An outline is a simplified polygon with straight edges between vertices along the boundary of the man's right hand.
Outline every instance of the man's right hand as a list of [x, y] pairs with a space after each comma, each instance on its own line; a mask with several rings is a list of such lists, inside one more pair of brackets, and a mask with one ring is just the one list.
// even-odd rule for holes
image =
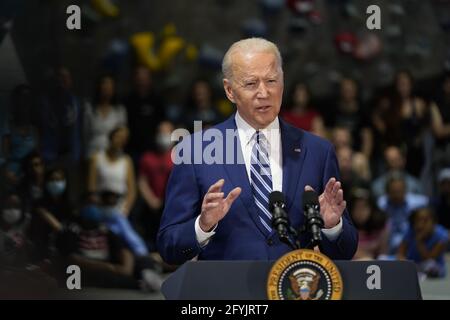
[[237, 187], [230, 191], [226, 198], [224, 198], [224, 194], [221, 190], [224, 184], [224, 179], [220, 179], [210, 187], [208, 191], [205, 195], [203, 200], [199, 222], [200, 227], [204, 232], [208, 232], [212, 230], [217, 223], [226, 215], [235, 199], [238, 197], [241, 192], [241, 188]]

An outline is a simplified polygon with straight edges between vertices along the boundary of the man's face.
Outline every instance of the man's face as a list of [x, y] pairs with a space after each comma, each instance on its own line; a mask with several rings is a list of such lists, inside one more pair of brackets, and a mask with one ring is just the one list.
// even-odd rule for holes
[[354, 223], [358, 226], [364, 226], [364, 225], [368, 220], [370, 218], [371, 210], [369, 202], [365, 199], [355, 199], [353, 202], [351, 214]]
[[418, 233], [422, 232], [426, 234], [426, 235], [430, 235], [433, 231], [434, 227], [434, 222], [432, 214], [429, 210], [425, 209], [420, 209], [416, 214], [414, 218], [413, 224], [415, 232]]
[[403, 170], [405, 165], [403, 156], [402, 155], [400, 150], [396, 147], [390, 147], [386, 149], [385, 154], [385, 160], [389, 169], [394, 170]]
[[337, 150], [337, 156], [340, 170], [344, 173], [348, 173], [351, 172], [352, 168], [352, 150], [348, 147], [343, 147]]
[[239, 113], [246, 122], [256, 129], [262, 129], [268, 126], [277, 116], [280, 110], [284, 86], [283, 81], [283, 74], [280, 66], [278, 65], [276, 57], [273, 53], [267, 52], [242, 53], [237, 51], [232, 55], [232, 79], [224, 79], [224, 88], [227, 96], [230, 101], [236, 104]]
[[411, 93], [412, 85], [411, 80], [408, 74], [403, 72], [398, 75], [397, 74], [396, 85], [397, 90], [401, 97], [408, 97]]
[[39, 157], [33, 157], [30, 164], [32, 173], [36, 176], [40, 176], [44, 175], [44, 165], [43, 160]]
[[140, 92], [144, 93], [145, 92], [150, 88], [152, 79], [151, 80], [151, 75], [149, 70], [144, 67], [139, 67], [135, 70], [134, 79], [134, 83], [137, 91]]
[[351, 146], [351, 135], [350, 131], [346, 128], [337, 128], [333, 130], [333, 134], [332, 138], [333, 144], [334, 144], [336, 149], [338, 150], [342, 148], [349, 147]]
[[399, 205], [403, 203], [405, 199], [406, 187], [404, 181], [398, 180], [396, 180], [391, 182], [389, 187], [388, 190], [388, 196], [391, 202], [395, 204]]
[[356, 99], [357, 95], [357, 89], [356, 84], [353, 80], [349, 79], [343, 79], [341, 82], [341, 87], [340, 89], [342, 98], [346, 101], [350, 101]]
[[199, 105], [201, 107], [210, 102], [211, 98], [211, 91], [209, 86], [208, 83], [207, 83], [203, 81], [199, 81], [194, 85], [193, 90], [193, 96], [195, 103]]

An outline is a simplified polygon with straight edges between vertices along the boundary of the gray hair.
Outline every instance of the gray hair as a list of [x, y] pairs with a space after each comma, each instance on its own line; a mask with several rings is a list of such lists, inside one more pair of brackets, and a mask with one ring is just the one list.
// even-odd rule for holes
[[246, 52], [269, 52], [274, 54], [277, 60], [280, 69], [282, 69], [282, 60], [281, 55], [277, 46], [273, 43], [265, 39], [261, 38], [247, 38], [233, 43], [224, 56], [222, 63], [222, 72], [225, 78], [230, 79], [232, 78], [232, 58], [233, 54], [237, 51]]

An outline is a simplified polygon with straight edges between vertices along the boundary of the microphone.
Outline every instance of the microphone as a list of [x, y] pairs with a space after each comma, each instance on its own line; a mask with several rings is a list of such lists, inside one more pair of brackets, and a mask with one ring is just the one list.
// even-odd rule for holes
[[290, 224], [289, 221], [288, 216], [284, 209], [285, 207], [285, 199], [283, 194], [279, 191], [273, 191], [269, 196], [269, 210], [272, 214], [272, 227], [276, 230], [281, 241], [285, 242], [290, 241], [289, 239], [288, 232]]
[[311, 247], [317, 245], [322, 239], [321, 229], [324, 225], [323, 219], [320, 213], [320, 206], [317, 193], [314, 191], [304, 191], [303, 195], [304, 213], [306, 220], [306, 228], [311, 234], [312, 238], [311, 243]]

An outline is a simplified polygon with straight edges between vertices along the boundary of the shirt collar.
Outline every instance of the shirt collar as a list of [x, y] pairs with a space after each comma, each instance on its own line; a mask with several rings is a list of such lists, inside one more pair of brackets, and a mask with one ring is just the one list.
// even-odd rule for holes
[[[237, 110], [235, 117], [236, 125], [238, 130], [244, 133], [245, 139], [246, 146], [252, 139], [256, 131], [256, 130], [241, 117]], [[279, 128], [280, 130], [278, 115], [266, 128], [259, 130], [264, 134], [270, 146], [273, 140], [279, 133]]]

